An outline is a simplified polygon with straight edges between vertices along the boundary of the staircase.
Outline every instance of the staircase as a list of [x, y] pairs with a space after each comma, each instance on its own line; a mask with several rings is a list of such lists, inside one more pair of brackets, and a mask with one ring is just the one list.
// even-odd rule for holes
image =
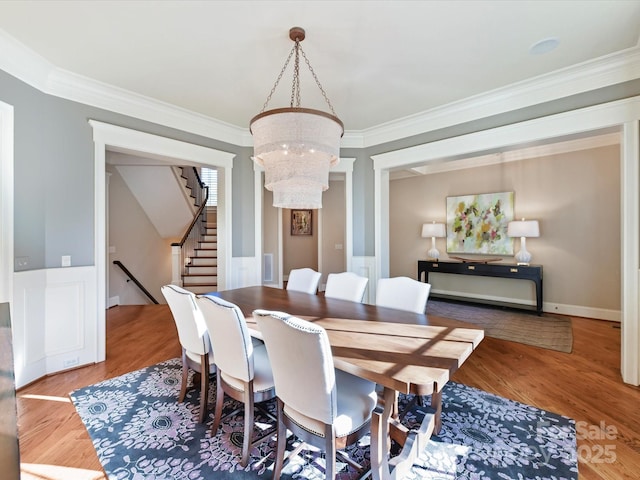
[[205, 227], [205, 234], [202, 241], [199, 241], [194, 251], [194, 256], [190, 257], [188, 264], [182, 277], [182, 282], [184, 288], [197, 294], [207, 293], [217, 290], [217, 232], [216, 211], [215, 207], [207, 207], [207, 221]]

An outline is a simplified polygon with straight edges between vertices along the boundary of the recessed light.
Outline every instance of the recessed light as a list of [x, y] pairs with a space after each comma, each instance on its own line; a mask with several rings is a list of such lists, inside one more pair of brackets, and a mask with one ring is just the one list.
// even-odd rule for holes
[[551, 37], [540, 40], [532, 45], [529, 50], [529, 54], [535, 55], [544, 54], [552, 51], [558, 47], [559, 43], [559, 39], [555, 37]]

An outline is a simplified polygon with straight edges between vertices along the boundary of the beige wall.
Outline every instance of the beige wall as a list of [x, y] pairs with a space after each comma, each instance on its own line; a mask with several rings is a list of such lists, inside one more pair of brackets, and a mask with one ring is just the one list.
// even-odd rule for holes
[[109, 201], [108, 224], [109, 232], [108, 247], [115, 247], [116, 251], [108, 255], [109, 271], [108, 298], [119, 297], [119, 305], [151, 303], [133, 282], [127, 282], [127, 277], [121, 269], [113, 264], [114, 259], [121, 261], [126, 267], [160, 303], [166, 303], [160, 291], [160, 287], [171, 282], [171, 243], [179, 239], [162, 239], [157, 231], [115, 168], [107, 166], [107, 170], [111, 175], [109, 181]]
[[[272, 192], [264, 190], [263, 205], [264, 212], [263, 245], [263, 252], [273, 254], [274, 272], [273, 284], [277, 284], [278, 246], [277, 230], [273, 226], [277, 225], [278, 215], [282, 213], [283, 263], [283, 275], [286, 279], [291, 268], [299, 268], [308, 267], [323, 273], [321, 285], [325, 282], [328, 273], [346, 271], [346, 262], [344, 246], [345, 241], [346, 217], [345, 207], [346, 201], [345, 184], [344, 179], [334, 179], [329, 181], [329, 189], [323, 193], [323, 207], [320, 211], [322, 218], [322, 265], [318, 264], [320, 257], [318, 250], [319, 220], [318, 210], [313, 210], [313, 224], [311, 236], [292, 236], [290, 232], [291, 224], [291, 210], [287, 209], [280, 210], [272, 206]], [[342, 246], [341, 250], [336, 245]]]
[[[603, 309], [620, 310], [620, 154], [618, 145], [593, 149], [489, 166], [395, 180], [390, 183], [390, 276], [404, 275], [415, 278], [417, 274], [417, 260], [426, 258], [431, 241], [420, 237], [421, 224], [432, 221], [446, 222], [446, 196], [507, 191], [515, 191], [515, 216], [540, 221], [540, 237], [527, 239], [527, 248], [533, 255], [532, 264], [541, 264], [544, 269], [544, 303]], [[534, 298], [532, 282], [485, 278], [476, 278], [439, 274], [429, 278], [434, 290], [444, 290], [511, 297], [526, 304]], [[445, 239], [437, 239], [437, 247], [441, 253], [441, 260], [447, 260]], [[513, 257], [504, 257], [504, 263], [514, 262]], [[519, 238], [515, 244], [515, 251], [519, 250]]]
[[307, 267], [318, 271], [318, 214], [317, 210], [312, 210], [312, 235], [291, 235], [291, 209], [282, 209], [283, 221], [283, 276], [288, 277], [290, 269], [297, 269]]

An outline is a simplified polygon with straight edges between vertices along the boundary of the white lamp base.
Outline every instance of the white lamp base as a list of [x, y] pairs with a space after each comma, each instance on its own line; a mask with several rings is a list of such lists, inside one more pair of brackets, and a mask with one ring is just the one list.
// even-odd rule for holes
[[521, 237], [521, 250], [516, 253], [515, 258], [517, 262], [517, 265], [528, 266], [532, 256], [526, 249], [526, 237]]
[[436, 245], [435, 237], [431, 237], [432, 239], [432, 243], [431, 248], [427, 253], [429, 258], [436, 260], [438, 260], [439, 256], [439, 251], [437, 250]]

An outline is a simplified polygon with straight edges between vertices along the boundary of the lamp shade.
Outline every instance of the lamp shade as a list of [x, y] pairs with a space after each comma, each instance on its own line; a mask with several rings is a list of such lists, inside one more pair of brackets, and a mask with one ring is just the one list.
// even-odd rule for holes
[[525, 221], [523, 218], [522, 220], [509, 222], [507, 231], [507, 235], [511, 237], [539, 237], [539, 225], [537, 220], [533, 220]]
[[424, 238], [433, 237], [441, 238], [446, 237], [446, 233], [445, 224], [441, 223], [437, 223], [433, 222], [434, 223], [427, 223], [423, 224], [422, 228], [422, 232], [421, 236]]

